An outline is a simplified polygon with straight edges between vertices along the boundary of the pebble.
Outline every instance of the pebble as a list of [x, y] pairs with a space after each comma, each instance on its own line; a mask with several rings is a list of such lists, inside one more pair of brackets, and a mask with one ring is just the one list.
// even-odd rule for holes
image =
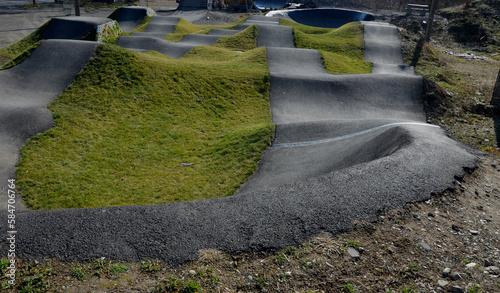
[[448, 281], [442, 280], [438, 280], [438, 285], [441, 287], [446, 287], [449, 283]]
[[359, 253], [361, 254], [365, 252], [365, 249], [363, 247], [359, 247], [358, 250]]
[[427, 244], [423, 242], [419, 242], [421, 243], [416, 244], [422, 247], [424, 249], [428, 251], [432, 250], [431, 249], [431, 247]]
[[464, 293], [463, 289], [461, 287], [457, 286], [453, 286], [451, 290], [452, 293]]
[[450, 276], [451, 270], [450, 268], [445, 268], [443, 271], [443, 276], [446, 277]]
[[189, 270], [189, 274], [194, 275], [196, 275], [196, 271], [192, 270]]
[[489, 273], [497, 275], [500, 274], [500, 269], [498, 267], [494, 266], [489, 266], [488, 268], [487, 266], [487, 271], [488, 269]]
[[472, 263], [468, 263], [466, 266], [468, 269], [473, 268], [476, 266], [476, 263], [470, 262]]
[[248, 278], [251, 282], [253, 279], [254, 278], [250, 275], [248, 275]]
[[360, 256], [358, 252], [357, 250], [356, 252], [356, 249], [352, 247], [348, 247], [347, 250], [347, 251], [352, 258], [359, 258]]
[[451, 278], [454, 280], [458, 280], [462, 278], [459, 273], [455, 272], [452, 272], [451, 274]]
[[485, 259], [484, 262], [484, 266], [487, 267], [493, 266], [493, 264], [490, 259]]
[[418, 214], [413, 214], [413, 217], [418, 220], [421, 221], [421, 220]]
[[469, 232], [473, 235], [478, 235], [479, 233], [479, 231], [475, 230], [469, 230]]

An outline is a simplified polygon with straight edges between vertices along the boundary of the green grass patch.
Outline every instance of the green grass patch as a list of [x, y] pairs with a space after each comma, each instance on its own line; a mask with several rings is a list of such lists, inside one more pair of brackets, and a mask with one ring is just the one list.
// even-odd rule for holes
[[363, 26], [358, 22], [352, 22], [336, 29], [313, 27], [301, 24], [288, 20], [282, 19], [280, 25], [292, 26], [296, 48], [316, 49], [321, 53], [325, 68], [330, 74], [356, 74], [371, 73], [373, 65], [372, 63], [363, 61], [364, 55]]
[[269, 109], [266, 52], [264, 47], [240, 54], [223, 48], [198, 47], [181, 59], [174, 60], [157, 53], [140, 53], [109, 45], [104, 45], [98, 48], [98, 55], [83, 71], [74, 82], [49, 108], [54, 112], [55, 127], [45, 133], [32, 138], [22, 150], [18, 171], [19, 188], [28, 206], [35, 209], [83, 208], [110, 206], [160, 204], [220, 197], [231, 195], [255, 170], [263, 152], [268, 145], [273, 128]]
[[246, 51], [251, 50], [257, 48], [257, 43], [258, 29], [256, 25], [252, 25], [240, 32], [234, 35], [222, 37], [212, 46], [225, 48], [235, 50]]
[[240, 24], [244, 23], [246, 17], [239, 21], [234, 23], [223, 25], [201, 25], [193, 24], [187, 21], [182, 18], [180, 18], [175, 28], [174, 34], [168, 34], [165, 38], [165, 40], [172, 41], [176, 42], [182, 40], [186, 35], [191, 34], [207, 34], [213, 29], [235, 29]]

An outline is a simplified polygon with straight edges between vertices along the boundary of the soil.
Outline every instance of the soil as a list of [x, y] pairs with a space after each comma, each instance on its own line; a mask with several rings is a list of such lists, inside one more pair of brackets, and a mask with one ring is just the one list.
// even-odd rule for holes
[[[0, 283], [5, 291], [44, 292], [295, 292], [500, 292], [500, 174], [500, 159], [498, 151], [498, 117], [490, 114], [473, 113], [472, 108], [457, 106], [455, 99], [467, 99], [487, 103], [500, 65], [493, 52], [472, 49], [475, 45], [456, 42], [451, 38], [445, 26], [441, 28], [430, 43], [439, 61], [434, 67], [452, 67], [471, 89], [469, 93], [456, 93], [446, 88], [433, 72], [422, 71], [436, 90], [429, 121], [440, 125], [457, 138], [456, 132], [463, 133], [462, 128], [469, 132], [488, 133], [490, 148], [486, 149], [476, 138], [466, 142], [491, 153], [482, 153], [477, 168], [469, 171], [463, 178], [456, 178], [455, 188], [434, 194], [429, 201], [409, 204], [402, 209], [388, 211], [379, 215], [377, 223], [356, 222], [354, 231], [336, 235], [320, 234], [299, 246], [281, 250], [232, 255], [214, 250], [200, 251], [198, 259], [180, 266], [174, 266], [154, 260], [123, 264], [113, 260], [101, 259], [91, 263], [47, 261], [41, 262], [27, 262], [21, 260], [18, 266], [17, 285], [15, 289], [8, 289], [6, 276], [0, 277]], [[417, 25], [412, 34], [409, 20], [399, 13], [384, 12], [383, 17], [401, 25], [406, 59], [411, 62], [422, 31]], [[488, 57], [488, 60], [462, 60], [458, 58], [443, 59], [449, 49], [459, 53], [469, 52]], [[225, 17], [214, 14], [211, 18], [215, 23]], [[471, 113], [475, 119], [467, 118]]]

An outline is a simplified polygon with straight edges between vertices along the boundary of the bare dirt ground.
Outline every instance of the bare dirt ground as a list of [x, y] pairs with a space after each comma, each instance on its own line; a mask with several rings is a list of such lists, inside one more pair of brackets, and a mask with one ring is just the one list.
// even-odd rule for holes
[[[139, 263], [121, 263], [113, 260], [99, 259], [92, 262], [61, 262], [49, 259], [42, 262], [20, 261], [16, 276], [17, 286], [9, 289], [6, 276], [2, 274], [0, 284], [3, 292], [257, 292], [500, 292], [500, 159], [498, 155], [498, 135], [495, 129], [495, 117], [471, 112], [467, 102], [472, 99], [475, 103], [488, 102], [500, 64], [492, 52], [479, 51], [455, 42], [443, 41], [447, 31], [443, 29], [443, 36], [435, 39], [430, 50], [424, 52], [424, 58], [438, 58], [434, 67], [422, 62], [416, 69], [422, 74], [436, 77], [444, 70], [452, 70], [450, 79], [461, 78], [460, 82], [447, 89], [451, 103], [429, 120], [445, 128], [449, 134], [458, 137], [466, 135], [464, 140], [492, 154], [483, 154], [477, 169], [471, 170], [462, 178], [456, 178], [455, 189], [433, 194], [430, 201], [410, 204], [404, 208], [381, 213], [376, 223], [357, 222], [354, 231], [336, 235], [322, 234], [298, 246], [276, 251], [230, 255], [214, 250], [200, 251], [199, 259], [181, 266], [174, 267], [156, 260], [145, 260]], [[401, 28], [407, 60], [413, 59], [420, 28], [414, 34], [407, 34], [409, 27]], [[461, 60], [446, 53], [450, 48], [459, 53], [469, 52], [488, 57], [489, 60]], [[32, 21], [23, 26], [36, 28], [39, 23]], [[5, 32], [0, 32], [1, 44], [9, 44], [3, 37]], [[387, 19], [396, 21], [398, 16], [386, 15]], [[480, 133], [488, 133], [487, 137], [474, 134], [474, 129]], [[6, 18], [0, 14], [3, 31]], [[5, 263], [0, 262], [0, 269], [5, 270]], [[435, 81], [444, 86], [439, 76]], [[11, 15], [11, 21], [18, 19]], [[22, 29], [23, 35], [29, 30]]]

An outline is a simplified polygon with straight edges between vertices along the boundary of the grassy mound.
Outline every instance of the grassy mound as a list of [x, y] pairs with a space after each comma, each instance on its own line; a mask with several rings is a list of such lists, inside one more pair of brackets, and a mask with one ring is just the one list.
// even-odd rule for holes
[[336, 74], [354, 74], [371, 73], [372, 67], [372, 63], [363, 61], [364, 53], [363, 28], [359, 22], [351, 22], [339, 28], [335, 29], [313, 27], [301, 24], [288, 20], [282, 19], [280, 25], [292, 26], [296, 48], [316, 49], [321, 53], [325, 68], [329, 73]]
[[187, 21], [182, 18], [180, 18], [175, 28], [174, 34], [168, 34], [165, 38], [165, 40], [172, 41], [176, 42], [182, 40], [186, 35], [191, 34], [207, 34], [213, 29], [235, 29], [240, 24], [244, 23], [246, 18], [243, 18], [239, 21], [234, 23], [222, 25], [201, 25], [193, 24]]
[[256, 168], [262, 152], [268, 146], [272, 128], [269, 106], [267, 66], [264, 47], [241, 54], [220, 48], [200, 47], [179, 60], [174, 60], [157, 53], [137, 53], [106, 44], [99, 48], [98, 56], [84, 70], [70, 87], [49, 107], [54, 112], [56, 126], [47, 132], [31, 139], [23, 149], [18, 171], [19, 186], [28, 206], [35, 209], [80, 208], [125, 205], [159, 204], [219, 197], [231, 195]]

